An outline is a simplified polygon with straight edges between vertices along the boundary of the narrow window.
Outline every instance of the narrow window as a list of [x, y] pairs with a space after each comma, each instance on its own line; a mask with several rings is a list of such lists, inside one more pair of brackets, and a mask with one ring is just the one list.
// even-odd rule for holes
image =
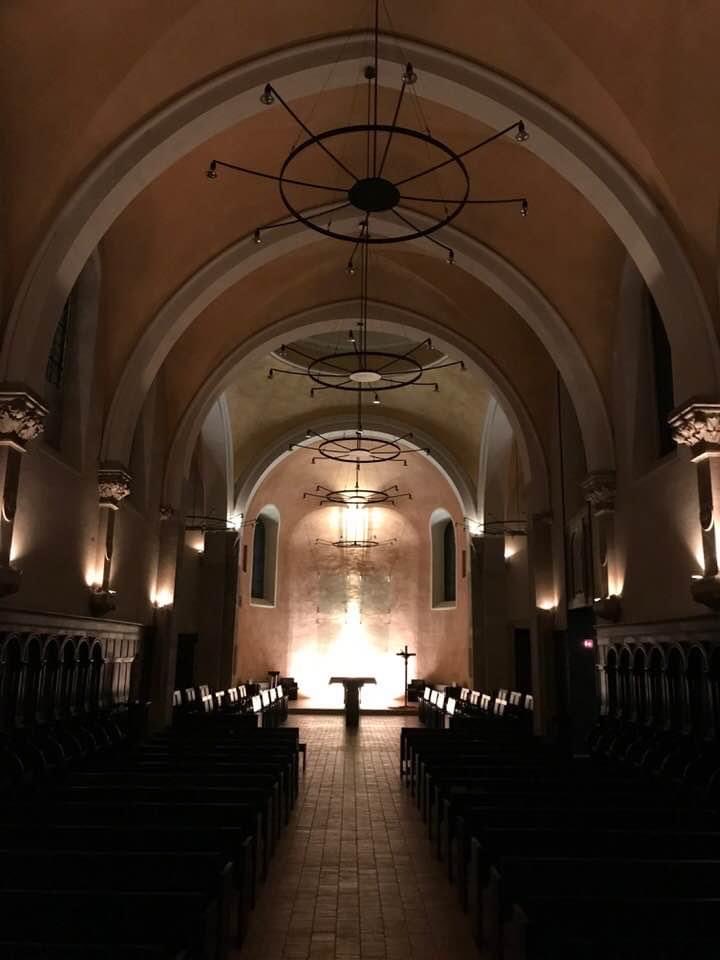
[[654, 298], [648, 292], [649, 316], [653, 369], [655, 403], [658, 431], [658, 456], [662, 457], [673, 451], [675, 447], [672, 437], [672, 432], [668, 424], [668, 418], [674, 407], [673, 367], [671, 349], [663, 321]]
[[48, 405], [48, 414], [45, 421], [44, 441], [59, 451], [62, 443], [63, 401], [65, 371], [67, 359], [69, 334], [72, 317], [72, 294], [67, 300], [55, 330], [51, 347], [47, 360], [45, 377], [46, 381], [46, 397]]
[[456, 598], [456, 551], [454, 525], [451, 520], [446, 520], [443, 531], [443, 602], [454, 602]]
[[251, 597], [255, 599], [265, 600], [265, 577], [266, 555], [266, 530], [264, 518], [262, 516], [257, 519], [254, 528]]
[[457, 550], [454, 521], [446, 510], [439, 508], [432, 513], [430, 520], [431, 576], [431, 605], [435, 608], [454, 605], [456, 601]]

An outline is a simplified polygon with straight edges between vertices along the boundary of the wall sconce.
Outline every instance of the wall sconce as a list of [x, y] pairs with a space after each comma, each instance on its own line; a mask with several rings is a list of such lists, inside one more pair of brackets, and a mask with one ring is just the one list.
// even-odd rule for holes
[[606, 597], [598, 597], [594, 599], [593, 606], [593, 610], [598, 617], [604, 620], [612, 622], [617, 622], [620, 618], [622, 614], [622, 605], [621, 598], [616, 595], [610, 595]]
[[592, 650], [594, 647], [594, 642], [591, 638], [587, 638], [582, 641], [582, 647], [587, 650]]
[[557, 610], [557, 601], [554, 599], [547, 599], [537, 603], [538, 609], [544, 612], [549, 612]]
[[90, 613], [94, 616], [101, 617], [116, 609], [116, 603], [115, 599], [116, 591], [107, 589], [103, 589], [101, 585], [94, 585], [90, 587], [89, 604]]
[[174, 597], [172, 592], [166, 588], [153, 592], [151, 599], [152, 606], [156, 609], [165, 609], [170, 608], [173, 604]]
[[697, 574], [692, 576], [691, 581], [691, 594], [695, 602], [703, 605], [714, 611], [720, 611], [720, 580], [715, 576], [704, 576]]

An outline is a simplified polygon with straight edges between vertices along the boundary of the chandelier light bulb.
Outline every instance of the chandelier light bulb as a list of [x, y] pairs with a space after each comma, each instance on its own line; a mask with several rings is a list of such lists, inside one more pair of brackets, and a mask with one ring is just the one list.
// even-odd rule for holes
[[527, 199], [523, 199], [521, 203], [520, 213], [522, 217], [528, 217], [528, 203]]
[[355, 275], [356, 271], [355, 265], [351, 259], [347, 264], [346, 269], [347, 275], [351, 276]]
[[529, 139], [529, 134], [525, 126], [523, 121], [519, 121], [517, 131], [515, 137], [516, 142], [521, 143], [527, 142]]
[[210, 164], [208, 169], [206, 175], [208, 179], [217, 179], [218, 176], [216, 166], [216, 161], [213, 160]]
[[449, 250], [447, 255], [446, 262], [449, 265], [454, 265], [455, 261], [455, 257], [454, 252], [453, 250]]
[[348, 334], [347, 338], [349, 342], [354, 343], [356, 342], [354, 331], [350, 330]]
[[265, 105], [271, 105], [275, 102], [275, 98], [273, 93], [271, 84], [269, 83], [265, 85], [263, 93], [260, 98], [260, 102]]
[[375, 392], [372, 402], [375, 405], [380, 405], [381, 401], [379, 395]]
[[408, 62], [402, 75], [402, 81], [407, 85], [414, 85], [417, 81], [418, 78], [416, 73], [413, 68], [412, 63]]
[[253, 242], [257, 245], [261, 245], [263, 241], [261, 236], [260, 229], [256, 228], [253, 235]]

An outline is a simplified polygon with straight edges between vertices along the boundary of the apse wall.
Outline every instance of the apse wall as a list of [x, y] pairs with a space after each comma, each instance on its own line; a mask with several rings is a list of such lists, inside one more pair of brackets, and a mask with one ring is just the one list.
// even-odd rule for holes
[[[297, 679], [301, 694], [317, 697], [327, 693], [330, 674], [374, 675], [381, 687], [368, 695], [388, 699], [403, 695], [403, 662], [396, 654], [405, 644], [418, 655], [410, 661], [409, 675], [436, 681], [468, 680], [470, 629], [467, 565], [467, 538], [457, 497], [441, 473], [422, 455], [409, 455], [407, 467], [390, 464], [366, 466], [361, 473], [361, 486], [386, 487], [394, 484], [413, 495], [392, 506], [368, 508], [367, 535], [394, 541], [368, 550], [340, 549], [316, 541], [338, 539], [343, 533], [342, 507], [318, 506], [318, 500], [303, 499], [303, 493], [314, 491], [319, 483], [332, 487], [353, 485], [353, 468], [320, 462], [313, 465], [309, 451], [297, 451], [280, 462], [261, 483], [248, 507], [247, 517], [252, 519], [267, 505], [274, 505], [280, 516], [275, 606], [259, 605], [251, 599], [253, 527], [244, 527], [242, 556], [246, 554], [245, 570], [241, 566], [235, 656], [236, 679], [265, 679], [268, 670], [276, 669]], [[456, 600], [454, 605], [432, 608], [430, 517], [436, 509], [445, 510], [456, 524]]]

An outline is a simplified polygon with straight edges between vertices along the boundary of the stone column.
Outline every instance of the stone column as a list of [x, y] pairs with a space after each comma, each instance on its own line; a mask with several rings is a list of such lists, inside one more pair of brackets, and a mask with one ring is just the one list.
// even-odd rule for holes
[[12, 566], [12, 544], [19, 491], [22, 459], [29, 443], [41, 434], [47, 409], [37, 396], [25, 388], [7, 384], [0, 387], [0, 494], [2, 498], [0, 514], [0, 596], [8, 596], [18, 591], [21, 580], [21, 572]]
[[539, 514], [530, 518], [528, 525], [528, 575], [530, 595], [529, 599], [535, 734], [548, 735], [552, 730], [552, 722], [557, 710], [557, 698], [555, 674], [554, 632], [557, 612], [558, 590], [553, 574], [552, 531], [552, 517], [548, 514]]
[[505, 535], [486, 535], [471, 537], [470, 564], [472, 612], [473, 687], [488, 692], [494, 689], [514, 686], [512, 640], [508, 619], [506, 585], [506, 567], [504, 555]]
[[98, 469], [98, 522], [96, 568], [96, 582], [92, 585], [89, 601], [90, 612], [95, 616], [101, 616], [115, 609], [115, 592], [111, 587], [111, 578], [117, 516], [121, 503], [130, 493], [130, 475], [121, 465], [105, 464]]
[[151, 691], [150, 726], [152, 730], [161, 729], [170, 722], [172, 710], [172, 694], [174, 687], [177, 650], [177, 627], [175, 611], [175, 592], [179, 574], [184, 542], [184, 524], [181, 516], [172, 506], [162, 505], [159, 514], [159, 532], [158, 565], [154, 598], [154, 631], [152, 664], [150, 686]]
[[720, 518], [720, 404], [702, 401], [693, 401], [674, 412], [669, 419], [675, 442], [690, 449], [692, 463], [696, 464], [698, 496], [698, 520], [703, 552], [703, 573], [694, 577], [691, 583], [691, 591], [695, 601], [715, 610], [720, 610], [720, 582], [718, 575], [717, 529]]
[[205, 548], [200, 560], [198, 600], [199, 605], [198, 614], [199, 640], [197, 653], [199, 677], [218, 689], [224, 689], [232, 684], [238, 578], [238, 530], [207, 531], [204, 538]]
[[615, 474], [610, 472], [592, 473], [581, 483], [585, 499], [589, 505], [591, 517], [592, 559], [594, 599], [593, 608], [598, 616], [605, 620], [618, 621], [621, 615], [621, 598], [613, 593], [610, 574], [615, 551], [615, 495], [616, 487]]

